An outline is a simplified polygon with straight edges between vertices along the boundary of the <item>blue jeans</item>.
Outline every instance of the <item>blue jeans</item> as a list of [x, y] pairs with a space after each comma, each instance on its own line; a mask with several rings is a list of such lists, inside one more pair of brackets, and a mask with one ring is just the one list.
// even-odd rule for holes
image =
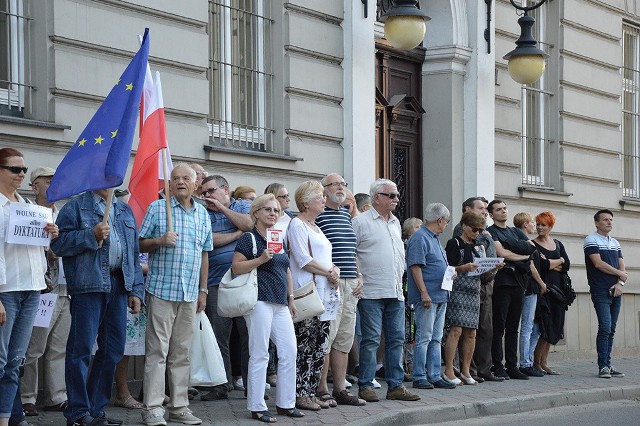
[[0, 418], [10, 418], [18, 386], [19, 367], [24, 361], [26, 352], [31, 335], [34, 319], [38, 308], [40, 291], [15, 291], [13, 292], [0, 292], [0, 301], [3, 305], [7, 316], [6, 323], [0, 327]]
[[442, 379], [441, 374], [441, 342], [443, 333], [447, 303], [432, 303], [431, 307], [427, 309], [420, 303], [414, 306], [416, 327], [414, 348], [413, 377], [414, 381], [426, 379], [430, 382], [436, 382]]
[[[72, 316], [67, 348], [65, 366], [65, 376], [68, 399], [68, 406], [64, 413], [66, 419], [74, 421], [87, 415], [98, 417], [104, 415], [104, 409], [110, 400], [116, 365], [123, 356], [126, 339], [126, 326], [127, 296], [122, 275], [111, 275], [111, 293], [84, 293], [74, 295], [71, 300], [70, 311]], [[97, 338], [98, 347], [90, 373], [88, 372], [92, 349]]]
[[598, 357], [598, 368], [611, 367], [611, 354], [616, 326], [621, 306], [621, 301], [622, 297], [610, 297], [608, 293], [609, 289], [591, 289], [591, 297], [596, 313], [598, 320], [598, 328], [596, 340], [596, 346]]
[[519, 347], [520, 349], [520, 367], [524, 368], [533, 366], [533, 353], [537, 344], [539, 334], [533, 332], [536, 307], [538, 294], [524, 295], [522, 306]]
[[361, 299], [358, 303], [358, 310], [360, 317], [361, 335], [359, 359], [359, 373], [358, 385], [360, 389], [370, 388], [376, 372], [376, 352], [379, 346], [381, 333], [384, 327], [385, 345], [385, 358], [384, 362], [386, 379], [390, 391], [402, 385], [404, 376], [404, 370], [402, 366], [402, 360], [404, 337], [404, 302], [394, 298], [385, 298], [383, 299]]

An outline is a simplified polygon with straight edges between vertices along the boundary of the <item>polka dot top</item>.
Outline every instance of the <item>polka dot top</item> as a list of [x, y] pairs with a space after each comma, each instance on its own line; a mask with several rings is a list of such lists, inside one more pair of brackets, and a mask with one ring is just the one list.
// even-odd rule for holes
[[[258, 289], [258, 300], [265, 302], [277, 304], [288, 305], [287, 284], [287, 272], [289, 268], [289, 257], [284, 253], [282, 254], [275, 254], [271, 260], [257, 267]], [[250, 260], [254, 258], [253, 253], [253, 245], [250, 233], [244, 233], [238, 241], [236, 246], [235, 251], [243, 255]], [[267, 247], [266, 241], [254, 226], [252, 232], [256, 241], [257, 253], [256, 257], [259, 257]]]

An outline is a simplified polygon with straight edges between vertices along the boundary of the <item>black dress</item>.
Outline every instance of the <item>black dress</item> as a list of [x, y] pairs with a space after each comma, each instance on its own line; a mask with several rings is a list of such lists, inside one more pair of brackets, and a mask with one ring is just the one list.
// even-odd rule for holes
[[[543, 295], [539, 295], [536, 310], [536, 316], [535, 320], [538, 324], [541, 333], [540, 338], [553, 345], [557, 344], [559, 340], [564, 339], [564, 328], [566, 307], [562, 304], [553, 296], [548, 292]], [[558, 284], [562, 282], [563, 276], [568, 270], [570, 266], [570, 262], [564, 247], [560, 241], [554, 239], [556, 246], [556, 250], [549, 250], [534, 242], [539, 251], [544, 257], [540, 259], [540, 274], [542, 279], [547, 285]], [[565, 263], [562, 266], [562, 272], [549, 269], [551, 259], [560, 259], [561, 257], [565, 259]]]

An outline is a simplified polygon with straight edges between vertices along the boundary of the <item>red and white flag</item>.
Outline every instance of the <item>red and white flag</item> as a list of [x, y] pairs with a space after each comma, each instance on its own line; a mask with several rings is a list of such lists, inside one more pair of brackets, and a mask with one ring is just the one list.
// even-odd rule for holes
[[138, 225], [140, 226], [149, 205], [158, 198], [158, 191], [164, 187], [164, 179], [161, 149], [166, 147], [167, 151], [168, 172], [170, 172], [172, 168], [166, 137], [166, 130], [161, 83], [159, 72], [156, 72], [156, 78], [154, 83], [149, 66], [147, 67], [141, 103], [140, 139], [138, 149], [135, 157], [129, 184], [130, 199], [129, 204], [132, 209]]

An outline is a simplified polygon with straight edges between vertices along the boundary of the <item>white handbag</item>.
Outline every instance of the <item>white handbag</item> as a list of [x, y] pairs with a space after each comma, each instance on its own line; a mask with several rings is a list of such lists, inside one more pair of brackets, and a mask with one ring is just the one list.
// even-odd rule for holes
[[314, 279], [303, 286], [293, 291], [295, 305], [297, 310], [297, 314], [293, 319], [294, 324], [295, 323], [323, 314], [325, 309], [317, 291], [316, 284]]
[[[218, 291], [217, 312], [219, 316], [232, 318], [247, 315], [253, 310], [257, 301], [258, 293], [257, 268], [252, 269], [250, 272], [233, 277], [232, 268], [229, 268], [221, 280]], [[252, 232], [248, 232], [251, 236], [253, 245], [253, 253], [254, 259], [257, 255], [257, 250], [255, 237]]]

